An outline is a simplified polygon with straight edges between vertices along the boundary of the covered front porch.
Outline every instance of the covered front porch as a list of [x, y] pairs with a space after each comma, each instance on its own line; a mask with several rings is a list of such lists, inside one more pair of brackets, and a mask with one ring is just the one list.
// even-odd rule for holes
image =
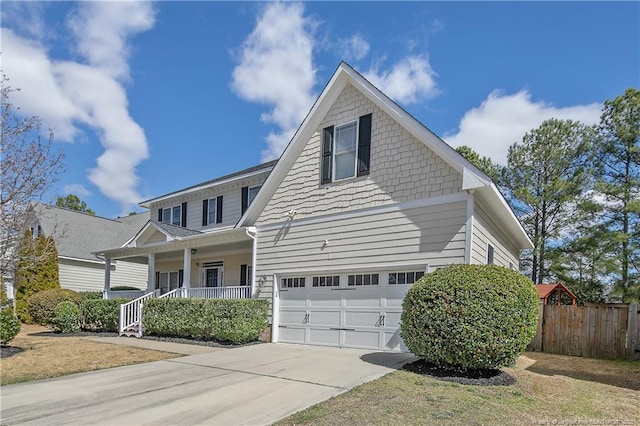
[[[251, 228], [232, 228], [205, 233], [156, 222], [150, 221], [126, 244], [120, 248], [105, 250], [99, 253], [105, 260], [104, 299], [120, 297], [135, 298], [152, 293], [156, 297], [239, 298], [252, 298], [255, 293], [255, 281], [253, 264], [255, 260], [255, 230]], [[132, 283], [146, 288], [140, 291], [112, 291], [110, 278], [111, 262], [116, 259], [125, 259], [148, 263], [147, 283]]]

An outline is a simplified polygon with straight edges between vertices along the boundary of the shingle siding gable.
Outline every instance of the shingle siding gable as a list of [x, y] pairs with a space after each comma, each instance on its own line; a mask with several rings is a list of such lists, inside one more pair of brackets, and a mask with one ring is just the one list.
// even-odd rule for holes
[[[293, 209], [297, 211], [296, 219], [378, 206], [460, 192], [462, 185], [462, 176], [368, 99], [352, 85], [347, 85], [322, 121], [317, 130], [301, 153], [257, 220], [257, 225], [282, 221], [283, 213]], [[370, 174], [327, 184], [321, 185], [322, 132], [324, 128], [349, 122], [372, 112], [372, 122]]]

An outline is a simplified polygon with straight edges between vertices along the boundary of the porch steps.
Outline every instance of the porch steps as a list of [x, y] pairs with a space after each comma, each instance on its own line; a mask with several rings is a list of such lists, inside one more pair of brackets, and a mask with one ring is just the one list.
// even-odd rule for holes
[[139, 330], [140, 332], [140, 328], [139, 324], [135, 324], [125, 328], [120, 332], [120, 336], [132, 337], [137, 337], [140, 335]]

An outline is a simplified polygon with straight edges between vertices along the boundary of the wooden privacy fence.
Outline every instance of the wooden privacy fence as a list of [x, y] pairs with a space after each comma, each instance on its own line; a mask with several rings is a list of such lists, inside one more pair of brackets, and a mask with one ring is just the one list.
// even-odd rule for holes
[[537, 333], [529, 346], [528, 350], [576, 356], [609, 359], [619, 359], [640, 360], [640, 304], [609, 304], [580, 306], [554, 305], [541, 305]]

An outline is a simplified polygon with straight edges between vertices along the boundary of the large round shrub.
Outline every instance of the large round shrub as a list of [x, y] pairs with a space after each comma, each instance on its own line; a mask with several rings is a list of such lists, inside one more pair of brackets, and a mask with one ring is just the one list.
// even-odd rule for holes
[[0, 345], [4, 346], [14, 338], [19, 332], [21, 327], [21, 323], [18, 318], [15, 317], [10, 309], [2, 309], [0, 312]]
[[64, 301], [70, 301], [78, 305], [82, 299], [82, 295], [71, 290], [58, 288], [58, 289], [43, 290], [35, 294], [29, 298], [27, 303], [30, 316], [34, 322], [43, 325], [47, 325], [51, 324], [55, 314], [54, 310], [58, 304]]
[[55, 314], [54, 318], [52, 319], [52, 323], [56, 325], [59, 331], [63, 333], [77, 333], [80, 329], [80, 309], [73, 301], [63, 301], [58, 304], [54, 310]]
[[401, 335], [408, 349], [417, 356], [440, 367], [463, 369], [490, 369], [512, 365], [535, 335], [539, 311], [539, 299], [533, 283], [526, 277], [515, 271], [493, 265], [451, 265], [426, 275], [413, 285], [404, 298], [401, 329]]

